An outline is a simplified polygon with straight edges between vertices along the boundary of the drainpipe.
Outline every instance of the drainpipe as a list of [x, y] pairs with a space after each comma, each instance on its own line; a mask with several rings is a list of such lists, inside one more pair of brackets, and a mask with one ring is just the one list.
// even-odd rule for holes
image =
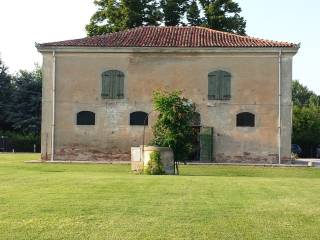
[[54, 159], [54, 146], [55, 122], [55, 90], [56, 72], [56, 54], [54, 49], [53, 51], [53, 56], [52, 54], [53, 59], [52, 68], [52, 118], [51, 135], [51, 161], [55, 160]]
[[281, 67], [282, 49], [280, 49], [279, 52], [278, 60], [279, 68], [278, 75], [279, 73], [278, 80], [278, 163], [280, 166], [281, 162], [281, 69], [282, 71]]

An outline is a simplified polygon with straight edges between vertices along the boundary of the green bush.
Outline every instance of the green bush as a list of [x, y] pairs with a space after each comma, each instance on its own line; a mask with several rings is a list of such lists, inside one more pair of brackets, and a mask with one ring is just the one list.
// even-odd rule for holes
[[145, 173], [151, 175], [160, 175], [164, 174], [163, 164], [161, 163], [161, 159], [160, 152], [158, 151], [153, 151], [150, 155], [150, 160], [149, 160], [147, 165], [145, 169]]
[[[36, 152], [40, 152], [40, 136], [39, 136], [32, 134], [27, 134], [19, 133], [11, 131], [1, 131], [0, 129], [0, 151], [3, 151], [12, 152], [14, 148], [15, 153], [16, 152], [33, 152], [34, 150], [34, 144], [36, 144]], [[5, 143], [2, 141], [1, 136], [7, 137], [6, 138]]]
[[186, 161], [193, 148], [194, 132], [192, 126], [192, 121], [196, 113], [196, 106], [192, 101], [183, 97], [181, 91], [175, 91], [169, 92], [160, 90], [153, 93], [153, 104], [154, 110], [158, 112], [158, 116], [153, 128], [154, 139], [153, 139], [151, 144], [162, 147], [169, 147], [173, 150], [175, 161]]

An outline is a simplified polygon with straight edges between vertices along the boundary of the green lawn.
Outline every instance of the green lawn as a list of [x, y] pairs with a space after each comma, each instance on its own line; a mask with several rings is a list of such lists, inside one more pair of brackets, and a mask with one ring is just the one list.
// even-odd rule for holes
[[181, 176], [149, 176], [131, 174], [129, 165], [57, 164], [25, 164], [24, 160], [38, 159], [39, 155], [29, 154], [0, 154], [0, 239], [42, 239], [186, 239], [320, 239], [320, 169], [213, 166], [181, 166]]

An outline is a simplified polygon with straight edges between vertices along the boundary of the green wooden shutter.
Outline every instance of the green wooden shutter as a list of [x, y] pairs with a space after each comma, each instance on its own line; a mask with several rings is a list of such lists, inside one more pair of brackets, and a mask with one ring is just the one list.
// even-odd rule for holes
[[231, 75], [227, 72], [219, 70], [214, 72], [209, 73], [208, 78], [208, 99], [213, 100], [227, 100], [231, 98]]
[[124, 97], [124, 74], [121, 72], [117, 70], [113, 70], [112, 73], [112, 98], [115, 99], [120, 99]]
[[221, 98], [226, 100], [231, 98], [231, 75], [227, 72], [222, 72], [222, 74], [221, 78], [223, 82], [222, 96], [223, 97]]
[[222, 79], [222, 73], [221, 71], [217, 71], [217, 87], [216, 92], [217, 90], [217, 97], [218, 95], [217, 99], [220, 100], [222, 99], [222, 94], [223, 96], [222, 90], [224, 87], [224, 83]]
[[110, 90], [111, 86], [111, 77], [109, 72], [105, 72], [104, 74], [103, 72], [102, 79], [102, 89], [101, 96], [105, 98], [111, 98]]
[[114, 87], [115, 98], [120, 99], [124, 97], [124, 74], [122, 72], [118, 71], [117, 71], [115, 75], [116, 76], [115, 79], [115, 89]]
[[104, 72], [102, 75], [102, 94], [101, 92], [102, 97], [110, 99], [120, 99], [124, 97], [124, 74], [121, 72], [117, 70], [111, 70]]
[[116, 71], [113, 70], [109, 72], [111, 72], [111, 89], [110, 87], [111, 97], [113, 99], [115, 99], [117, 94], [116, 95], [116, 90], [117, 80]]
[[114, 98], [117, 99], [119, 98], [119, 93], [120, 83], [119, 74], [117, 73], [115, 74], [114, 83]]
[[209, 100], [213, 100], [217, 98], [216, 94], [218, 93], [216, 92], [217, 86], [217, 75], [214, 73], [210, 73], [208, 76], [208, 98]]

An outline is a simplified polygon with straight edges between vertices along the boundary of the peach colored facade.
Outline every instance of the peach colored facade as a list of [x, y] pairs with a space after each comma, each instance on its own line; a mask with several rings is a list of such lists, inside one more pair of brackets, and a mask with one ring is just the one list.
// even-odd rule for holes
[[[52, 153], [53, 85], [55, 81], [55, 95], [54, 160], [129, 160], [130, 147], [142, 145], [143, 126], [130, 126], [129, 121], [130, 113], [136, 111], [150, 112], [152, 108], [151, 96], [154, 89], [176, 89], [183, 90], [185, 96], [196, 103], [197, 110], [201, 115], [201, 125], [214, 127], [213, 162], [245, 162], [278, 163], [278, 148], [280, 143], [282, 160], [289, 160], [291, 152], [291, 99], [292, 59], [298, 49], [283, 49], [280, 56], [280, 48], [212, 48], [208, 49], [202, 48], [123, 48], [119, 49], [56, 47], [38, 50], [43, 54], [43, 98], [42, 133], [42, 158], [50, 158]], [[222, 70], [231, 73], [231, 100], [208, 100], [208, 73], [217, 70]], [[101, 74], [108, 70], [121, 70], [124, 74], [124, 99], [113, 100], [101, 98]], [[93, 126], [80, 126], [76, 124], [76, 114], [81, 111], [93, 111], [97, 120]], [[255, 114], [255, 127], [236, 127], [236, 115], [241, 112], [249, 112]], [[279, 79], [281, 79], [281, 143], [279, 139]], [[151, 126], [155, 119], [155, 114], [150, 114], [146, 137], [148, 142], [152, 137]]]

